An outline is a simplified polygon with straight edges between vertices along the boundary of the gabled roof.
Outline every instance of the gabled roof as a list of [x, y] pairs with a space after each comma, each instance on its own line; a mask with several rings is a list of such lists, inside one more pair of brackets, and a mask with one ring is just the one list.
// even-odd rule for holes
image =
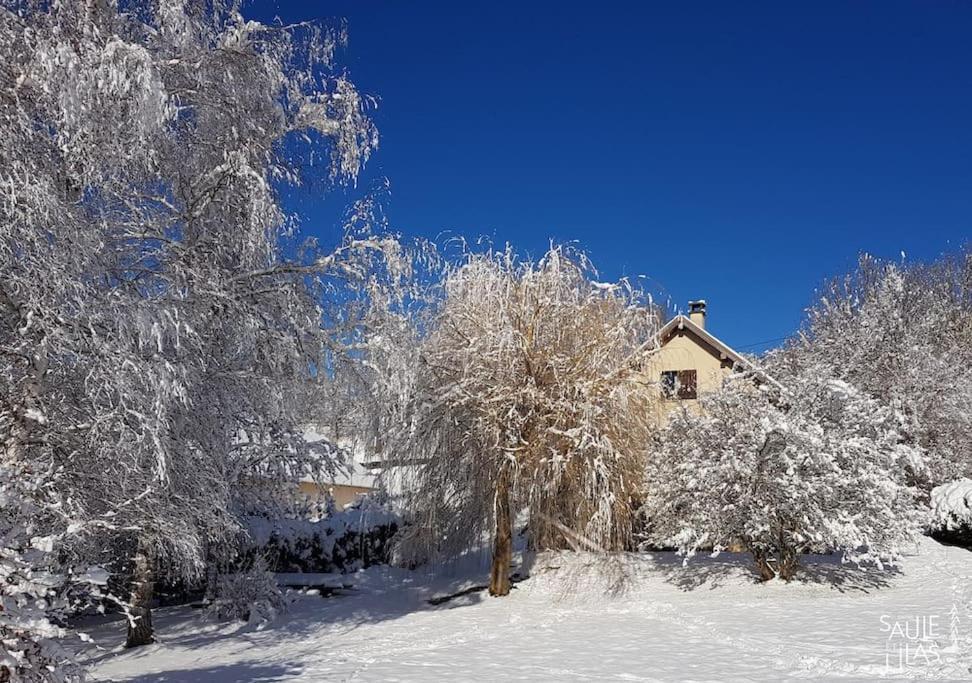
[[751, 371], [760, 379], [782, 389], [778, 382], [768, 375], [760, 368], [703, 328], [691, 321], [689, 317], [680, 314], [673, 318], [661, 328], [658, 334], [659, 344], [664, 345], [677, 331], [687, 329], [717, 352], [721, 360], [731, 360], [736, 369]]

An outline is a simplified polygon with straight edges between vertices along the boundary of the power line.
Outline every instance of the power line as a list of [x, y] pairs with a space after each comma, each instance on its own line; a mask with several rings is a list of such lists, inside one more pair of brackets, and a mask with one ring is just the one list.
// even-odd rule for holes
[[771, 343], [785, 340], [791, 338], [788, 336], [785, 336], [766, 340], [745, 345], [739, 345], [734, 348], [740, 349], [744, 349]]

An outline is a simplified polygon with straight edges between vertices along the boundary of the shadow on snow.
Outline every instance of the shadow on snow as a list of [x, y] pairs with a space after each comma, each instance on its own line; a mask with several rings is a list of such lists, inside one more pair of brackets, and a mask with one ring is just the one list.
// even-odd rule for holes
[[[666, 581], [685, 591], [690, 591], [702, 588], [718, 589], [729, 581], [744, 578], [756, 583], [760, 582], [750, 554], [724, 552], [715, 557], [702, 553], [685, 562], [683, 558], [673, 553], [652, 553], [653, 563], [664, 576]], [[875, 565], [865, 565], [859, 566], [842, 562], [839, 555], [806, 554], [800, 557], [796, 576], [791, 583], [796, 584], [826, 585], [839, 592], [865, 592], [888, 587], [901, 572], [897, 567], [887, 566], [880, 568]]]

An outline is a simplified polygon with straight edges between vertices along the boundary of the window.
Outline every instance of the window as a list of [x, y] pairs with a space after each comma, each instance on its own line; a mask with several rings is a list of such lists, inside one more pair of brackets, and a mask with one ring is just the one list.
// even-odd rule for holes
[[676, 371], [663, 371], [661, 374], [661, 385], [663, 396], [669, 399], [693, 399], [697, 398], [697, 375], [696, 370], [686, 370]]
[[663, 371], [661, 374], [661, 385], [662, 393], [665, 398], [675, 398], [676, 394], [677, 377], [678, 373], [677, 371]]

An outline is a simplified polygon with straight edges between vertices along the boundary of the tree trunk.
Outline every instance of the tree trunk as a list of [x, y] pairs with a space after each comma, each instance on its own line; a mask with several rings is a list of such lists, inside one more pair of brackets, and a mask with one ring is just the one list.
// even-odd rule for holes
[[798, 557], [797, 549], [789, 542], [784, 524], [781, 521], [778, 530], [777, 546], [778, 566], [778, 576], [788, 583], [793, 577], [796, 569]]
[[765, 551], [753, 549], [751, 552], [760, 576], [760, 580], [765, 582], [773, 579], [776, 575], [769, 562]]
[[218, 592], [219, 572], [216, 563], [211, 556], [207, 560], [204, 595], [203, 599], [204, 603], [211, 603], [216, 599]]
[[154, 588], [153, 564], [151, 554], [143, 543], [139, 541], [139, 545], [135, 559], [135, 571], [130, 602], [130, 616], [125, 647], [130, 648], [148, 644], [154, 642], [154, 633], [151, 616], [151, 604]]
[[512, 560], [511, 474], [509, 463], [504, 463], [501, 467], [496, 484], [494, 507], [495, 527], [495, 536], [489, 591], [490, 595], [497, 596], [506, 596], [510, 591], [509, 570]]
[[[48, 368], [46, 342], [42, 339], [36, 344], [29, 361], [28, 376], [19, 403], [14, 403], [14, 419], [3, 444], [2, 461], [7, 464], [21, 465], [25, 462], [26, 448], [38, 419], [36, 412], [43, 389], [42, 385]], [[14, 402], [16, 397], [10, 396], [10, 402]]]
[[784, 546], [780, 548], [779, 557], [779, 577], [788, 582], [793, 578], [796, 571], [798, 556], [796, 550], [790, 547]]

